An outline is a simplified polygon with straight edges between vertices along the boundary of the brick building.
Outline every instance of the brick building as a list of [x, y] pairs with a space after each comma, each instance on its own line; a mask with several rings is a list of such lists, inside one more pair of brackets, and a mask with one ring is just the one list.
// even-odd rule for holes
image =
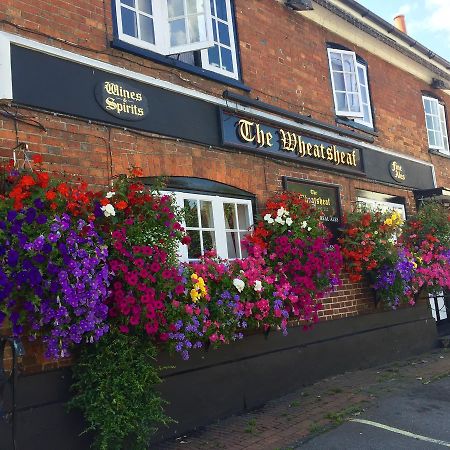
[[[182, 258], [193, 258], [213, 244], [222, 257], [241, 257], [240, 239], [267, 198], [281, 189], [299, 190], [314, 200], [329, 199], [327, 222], [333, 230], [356, 201], [398, 210], [407, 216], [415, 210], [417, 197], [439, 194], [450, 182], [448, 122], [450, 63], [352, 0], [128, 0], [94, 1], [4, 0], [0, 5], [0, 158], [10, 158], [14, 148], [28, 148], [29, 153], [43, 153], [48, 171], [81, 175], [94, 185], [107, 185], [114, 175], [126, 172], [131, 165], [143, 168], [145, 178], [167, 176], [167, 190], [174, 192], [180, 205], [202, 210], [203, 223], [187, 224], [195, 245]], [[347, 283], [326, 301], [321, 323], [308, 335], [294, 329], [288, 338], [276, 336], [266, 341], [259, 334], [209, 357], [200, 354], [188, 363], [178, 363], [162, 389], [172, 402], [170, 413], [180, 421], [176, 431], [183, 431], [224, 415], [255, 407], [268, 399], [327, 374], [427, 348], [434, 343], [434, 324], [424, 305], [408, 311], [382, 312], [375, 308], [370, 287]], [[56, 424], [73, 436], [73, 448], [85, 448], [76, 439], [77, 419], [62, 412], [68, 371], [42, 359], [38, 347], [26, 347], [17, 381], [17, 420], [24, 449], [39, 435]], [[192, 380], [193, 375], [213, 380], [203, 390], [203, 401], [194, 388], [190, 398], [176, 398]], [[213, 406], [207, 399], [226, 379], [231, 384]], [[31, 417], [45, 413], [49, 420], [33, 426], [26, 425]], [[200, 405], [198, 414], [188, 410], [193, 401]], [[44, 447], [57, 449], [57, 436]], [[424, 337], [418, 342], [410, 338], [419, 333]]]

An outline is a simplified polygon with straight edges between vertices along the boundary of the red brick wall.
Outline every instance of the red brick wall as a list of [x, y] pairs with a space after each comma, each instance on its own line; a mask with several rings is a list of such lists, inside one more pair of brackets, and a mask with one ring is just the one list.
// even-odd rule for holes
[[[244, 82], [253, 89], [250, 96], [280, 107], [305, 114], [334, 125], [335, 119], [326, 48], [326, 41], [339, 43], [353, 50], [368, 62], [374, 119], [379, 134], [374, 144], [435, 163], [438, 185], [450, 186], [450, 159], [429, 155], [421, 94], [421, 90], [431, 89], [426, 83], [308, 20], [307, 15], [295, 13], [274, 0], [236, 0], [236, 11]], [[17, 133], [12, 119], [0, 115], [0, 158], [10, 157], [17, 140], [28, 143], [31, 151], [44, 154], [47, 170], [74, 175], [81, 175], [94, 185], [106, 185], [111, 174], [124, 173], [130, 165], [141, 166], [145, 176], [160, 175], [201, 177], [229, 184], [256, 194], [260, 205], [276, 191], [281, 189], [281, 176], [288, 176], [340, 184], [344, 211], [350, 209], [356, 197], [355, 189], [364, 189], [406, 197], [408, 213], [414, 211], [414, 201], [411, 191], [308, 168], [292, 163], [275, 162], [251, 155], [230, 153], [155, 135], [90, 124], [86, 121], [20, 108], [18, 112], [41, 123], [47, 132], [21, 121], [17, 122]], [[185, 86], [220, 96], [227, 86], [111, 48], [112, 32], [111, 1], [83, 0], [72, 2], [57, 0], [3, 0], [0, 4], [0, 29]], [[321, 317], [326, 320], [375, 311], [369, 286], [355, 285], [345, 281], [343, 287], [327, 299]], [[35, 347], [24, 362], [32, 370], [40, 370], [45, 364]], [[440, 91], [436, 92], [450, 107], [450, 98]]]

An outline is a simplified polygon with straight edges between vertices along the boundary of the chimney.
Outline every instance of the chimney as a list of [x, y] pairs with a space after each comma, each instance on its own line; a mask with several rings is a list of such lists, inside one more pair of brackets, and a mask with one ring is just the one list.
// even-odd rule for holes
[[405, 16], [402, 14], [395, 16], [394, 19], [394, 26], [400, 31], [406, 34], [407, 34]]

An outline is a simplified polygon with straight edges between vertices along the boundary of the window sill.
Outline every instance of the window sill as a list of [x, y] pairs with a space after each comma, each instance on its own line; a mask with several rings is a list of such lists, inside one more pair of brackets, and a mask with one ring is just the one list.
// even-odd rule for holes
[[131, 53], [135, 55], [140, 56], [164, 65], [173, 67], [211, 80], [237, 88], [247, 92], [251, 92], [251, 88], [240, 81], [206, 70], [202, 68], [185, 63], [149, 50], [143, 49], [114, 38], [114, 40], [110, 43], [113, 48]]
[[345, 125], [349, 127], [357, 130], [362, 131], [368, 134], [378, 137], [379, 133], [374, 129], [361, 124], [355, 122], [351, 120], [337, 116], [335, 118], [336, 123]]
[[438, 156], [445, 158], [450, 159], [450, 154], [444, 153], [441, 151], [434, 149], [430, 149], [428, 150], [430, 154]]

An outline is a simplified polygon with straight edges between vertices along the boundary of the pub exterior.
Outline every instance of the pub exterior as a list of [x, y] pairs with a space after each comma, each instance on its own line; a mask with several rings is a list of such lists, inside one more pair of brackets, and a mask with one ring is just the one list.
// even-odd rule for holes
[[[342, 223], [343, 214], [360, 201], [369, 206], [394, 209], [405, 217], [415, 212], [418, 199], [447, 192], [450, 182], [450, 154], [448, 136], [450, 63], [352, 0], [166, 0], [85, 0], [73, 3], [5, 0], [0, 7], [0, 157], [7, 160], [18, 147], [42, 155], [49, 171], [82, 175], [91, 185], [104, 186], [131, 166], [141, 167], [146, 184], [164, 175], [167, 189], [182, 207], [185, 201], [210, 202], [214, 225], [187, 228], [202, 237], [179, 257], [188, 261], [213, 245], [222, 258], [239, 258], [244, 255], [238, 239], [245, 233], [270, 195], [283, 190], [299, 192], [324, 210], [324, 220], [335, 233]], [[436, 327], [427, 303], [389, 312], [374, 305], [374, 295], [368, 284], [346, 282], [325, 301], [320, 323], [307, 333], [294, 326], [288, 335], [255, 333], [218, 351], [195, 352], [189, 361], [175, 361], [176, 367], [167, 371], [161, 390], [170, 403], [167, 413], [179, 421], [159, 437], [173, 436], [225, 416], [260, 406], [264, 402], [328, 375], [418, 353], [436, 345]], [[23, 357], [18, 354], [16, 376], [3, 385], [4, 419], [0, 421], [0, 436], [10, 436], [15, 427], [17, 448], [29, 449], [39, 439], [41, 448], [87, 448], [87, 437], [78, 437], [82, 424], [79, 416], [65, 411], [64, 403], [69, 399], [70, 360], [50, 361], [43, 358], [37, 344], [25, 344]], [[232, 231], [224, 225], [224, 205], [234, 205], [239, 217]], [[12, 438], [0, 439], [0, 450], [13, 449]], [[161, 363], [174, 363], [168, 355]]]

